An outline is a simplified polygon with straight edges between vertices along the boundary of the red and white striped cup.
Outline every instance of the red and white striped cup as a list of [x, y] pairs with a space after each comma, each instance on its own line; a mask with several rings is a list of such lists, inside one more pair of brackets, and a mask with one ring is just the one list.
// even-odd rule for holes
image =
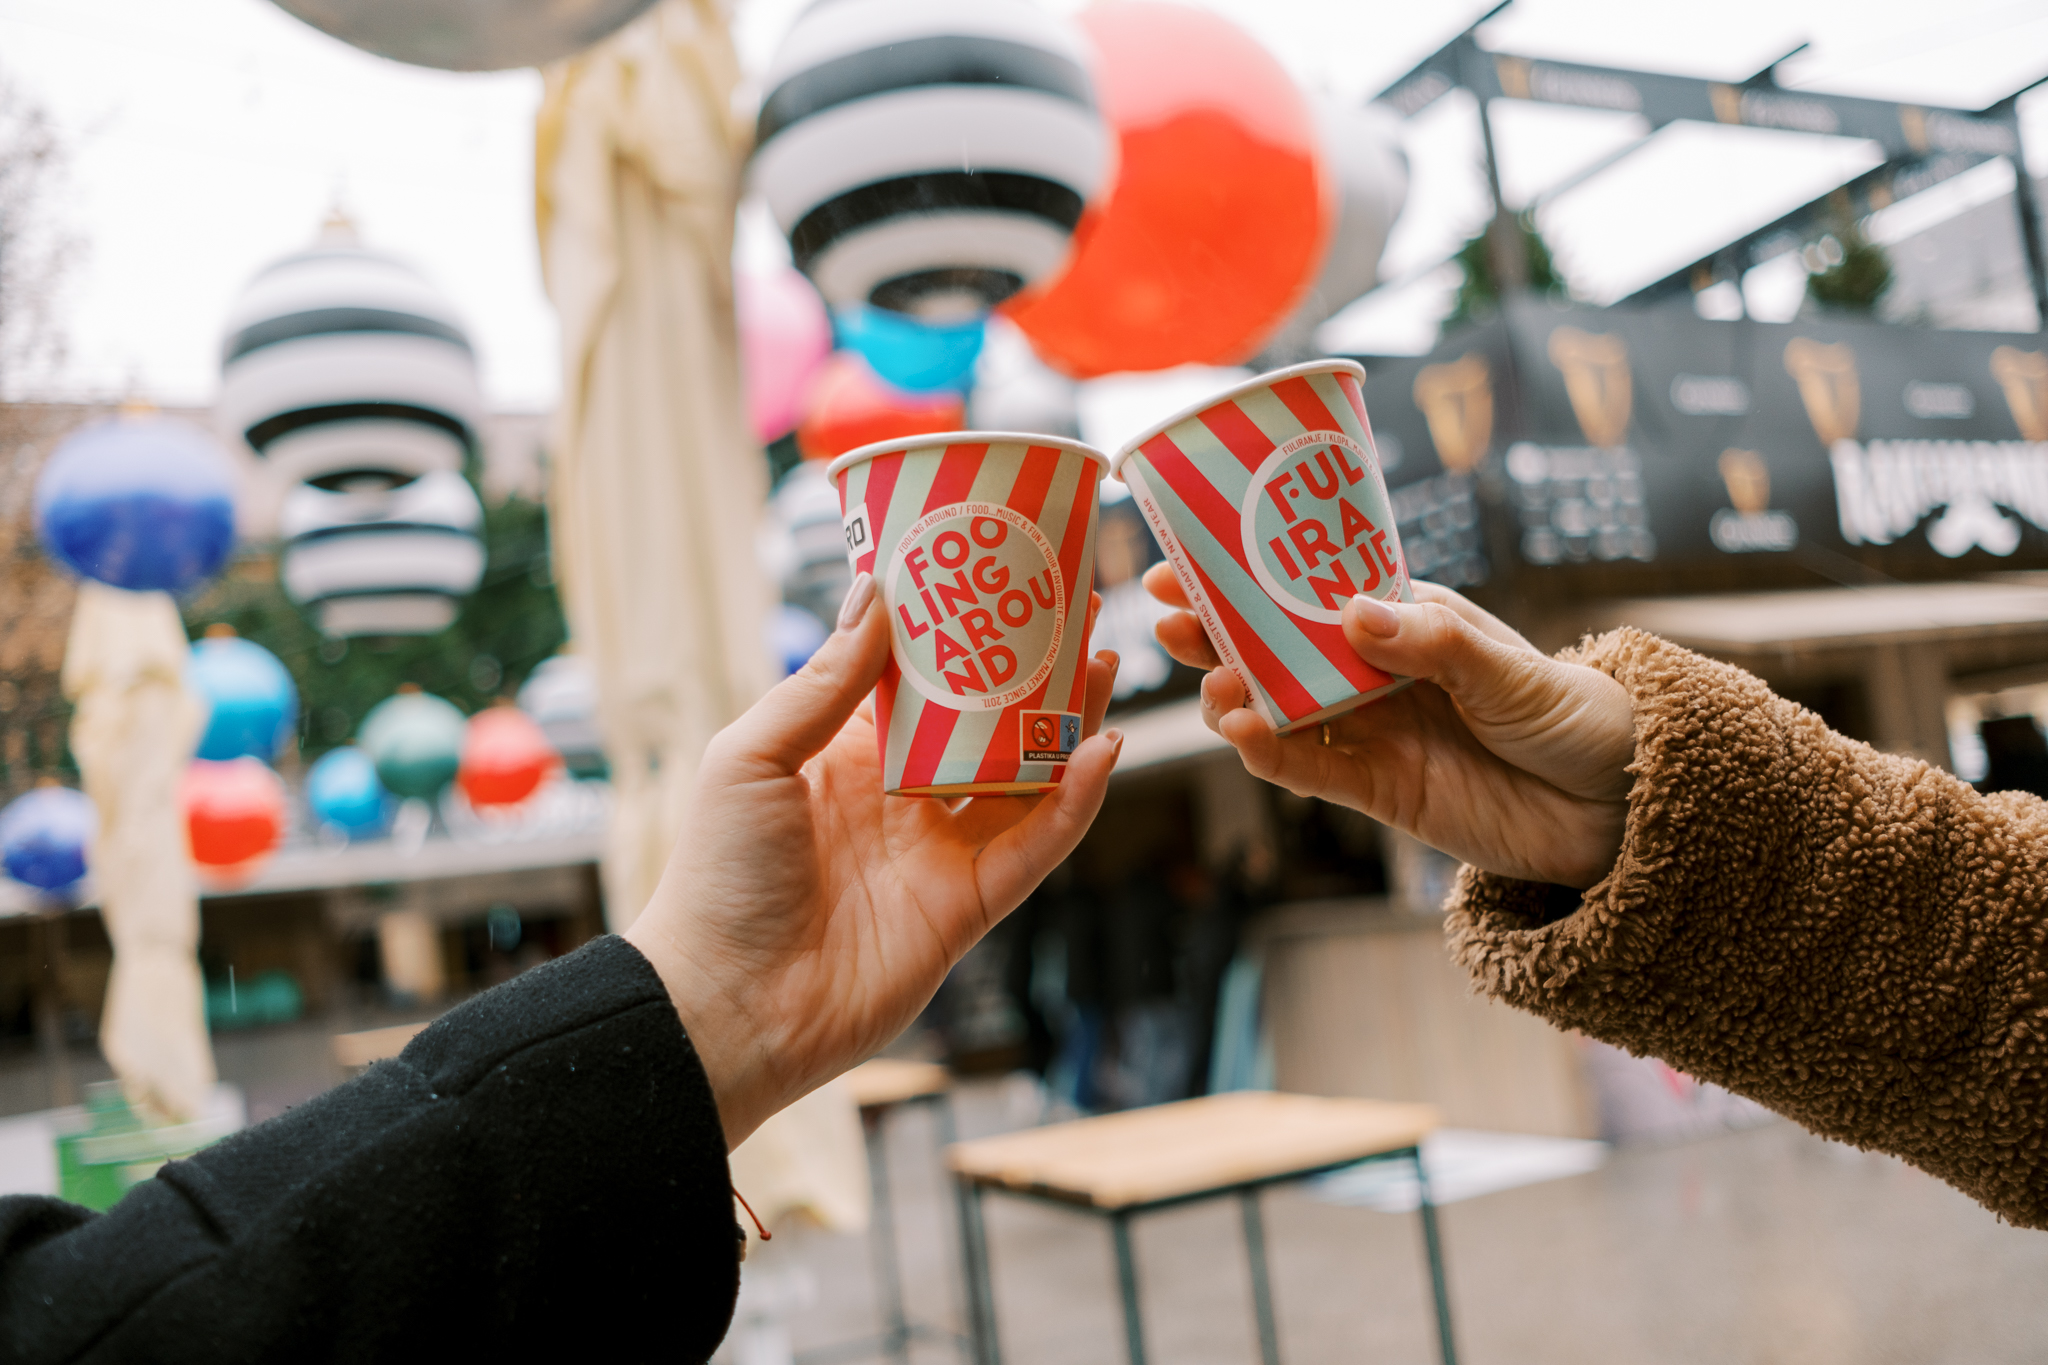
[[834, 460], [827, 470], [839, 491], [849, 556], [855, 572], [873, 572], [892, 627], [892, 658], [874, 694], [885, 793], [934, 796], [1042, 792], [1057, 784], [1082, 737], [1087, 619], [1093, 574], [1099, 483], [1108, 461], [1102, 453], [1075, 441], [1017, 433], [961, 432], [917, 436], [863, 446]]
[[1110, 470], [1129, 486], [1221, 658], [1243, 685], [1252, 707], [1283, 734], [1315, 724], [1408, 685], [1362, 660], [1342, 637], [1340, 610], [1353, 594], [1414, 600], [1361, 392], [1364, 369], [1352, 362], [1325, 359], [1264, 374], [1182, 411], [1121, 447]]

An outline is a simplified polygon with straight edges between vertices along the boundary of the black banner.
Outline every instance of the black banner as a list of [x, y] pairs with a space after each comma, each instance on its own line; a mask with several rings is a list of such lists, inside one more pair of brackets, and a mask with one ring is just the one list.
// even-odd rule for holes
[[2040, 335], [1933, 331], [1842, 319], [1781, 324], [1703, 321], [1686, 306], [1602, 310], [1517, 300], [1495, 321], [1451, 333], [1428, 358], [1360, 358], [1369, 372], [1364, 393], [1415, 575], [1461, 587], [1514, 577], [1555, 591], [1648, 592], [1958, 577], [1998, 570], [2048, 568], [2048, 339]]

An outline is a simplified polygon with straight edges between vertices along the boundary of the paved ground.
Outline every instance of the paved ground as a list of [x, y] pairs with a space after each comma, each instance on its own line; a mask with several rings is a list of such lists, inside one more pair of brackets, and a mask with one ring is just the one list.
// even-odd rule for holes
[[[1670, 1145], [1621, 1147], [1596, 1173], [1474, 1198], [1441, 1211], [1462, 1360], [1468, 1365], [1944, 1365], [2016, 1365], [2048, 1360], [2048, 1234], [2007, 1228], [1958, 1193], [1896, 1162], [1824, 1143], [1782, 1123]], [[1269, 1195], [1266, 1213], [1284, 1357], [1298, 1365], [1357, 1360], [1422, 1364], [1435, 1360], [1415, 1217], [1320, 1203], [1297, 1189]], [[1108, 1232], [1098, 1221], [1066, 1211], [995, 1199], [989, 1208], [999, 1316], [1008, 1365], [1117, 1365], [1123, 1358]], [[1138, 1226], [1137, 1249], [1156, 1365], [1237, 1365], [1257, 1359], [1235, 1206], [1216, 1204], [1166, 1212]], [[813, 1301], [794, 1321], [799, 1350], [869, 1333], [874, 1328], [866, 1238], [789, 1231], [747, 1266], [750, 1291], [791, 1284]], [[952, 1325], [959, 1319], [952, 1203], [939, 1184], [929, 1121], [913, 1110], [899, 1118], [889, 1137], [914, 1315]], [[222, 1076], [243, 1086], [253, 1118], [262, 1118], [336, 1080], [326, 1052], [328, 1028], [262, 1030], [217, 1039]], [[1038, 1116], [1034, 1088], [997, 1082], [966, 1087], [958, 1102], [963, 1137], [1022, 1125]], [[0, 1062], [0, 1114], [45, 1107], [47, 1090], [30, 1054]], [[95, 1055], [79, 1048], [73, 1062], [80, 1080], [105, 1075]], [[920, 1347], [918, 1363], [957, 1360], [952, 1353]]]
[[[1897, 1162], [1856, 1152], [1779, 1123], [1670, 1146], [1622, 1148], [1596, 1173], [1475, 1198], [1441, 1210], [1462, 1359], [1469, 1365], [1560, 1365], [1590, 1361], [1651, 1365], [1998, 1365], [2048, 1359], [2048, 1235], [2006, 1227], [1961, 1195]], [[1269, 1195], [1267, 1218], [1283, 1354], [1291, 1362], [1435, 1360], [1416, 1218], [1328, 1205], [1290, 1189]], [[993, 1200], [990, 1220], [1001, 1331], [1008, 1365], [1114, 1365], [1124, 1358], [1107, 1229], [1067, 1210]], [[1138, 1255], [1155, 1365], [1258, 1360], [1235, 1205], [1221, 1203], [1162, 1213], [1138, 1227]], [[927, 1318], [957, 1322], [951, 1204], [940, 1204], [928, 1123], [908, 1113], [890, 1135], [913, 1307]], [[795, 1324], [800, 1351], [873, 1330], [865, 1239], [812, 1233], [769, 1248], [815, 1283], [816, 1302]], [[962, 1128], [969, 1134], [1011, 1125], [1028, 1109], [985, 1087], [962, 1098]], [[920, 1347], [918, 1362], [958, 1358]], [[748, 1264], [758, 1280], [777, 1266]]]

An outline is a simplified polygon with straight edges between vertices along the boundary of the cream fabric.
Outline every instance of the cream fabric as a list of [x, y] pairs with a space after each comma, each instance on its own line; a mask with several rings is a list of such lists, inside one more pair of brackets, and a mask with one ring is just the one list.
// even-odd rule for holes
[[734, 214], [748, 122], [732, 111], [739, 70], [724, 16], [711, 0], [668, 0], [579, 57], [549, 67], [537, 136], [537, 215], [546, 280], [561, 320], [564, 383], [551, 446], [551, 519], [556, 569], [575, 648], [589, 655], [598, 681], [599, 715], [616, 796], [604, 869], [608, 920], [616, 931], [636, 917], [660, 878], [704, 745], [776, 680], [763, 632], [775, 599], [756, 566], [753, 539], [766, 502], [766, 466], [744, 422], [730, 263]]
[[176, 1120], [197, 1117], [217, 1076], [205, 1020], [203, 981], [196, 954], [200, 928], [196, 884], [177, 790], [205, 722], [204, 705], [185, 686], [184, 673], [189, 648], [176, 607], [168, 593], [132, 593], [88, 581], [78, 593], [62, 674], [63, 691], [75, 704], [70, 743], [101, 824], [90, 867], [114, 955], [101, 1028], [101, 1048], [134, 1101]]
[[[738, 186], [752, 121], [733, 109], [740, 73], [723, 10], [712, 0], [667, 0], [598, 46], [549, 68], [537, 132], [537, 218], [546, 281], [561, 321], [564, 383], [552, 439], [550, 509], [556, 572], [575, 648], [589, 657], [598, 683], [599, 719], [615, 792], [603, 869], [608, 923], [623, 930], [651, 897], [676, 837], [704, 746], [776, 681], [763, 630], [777, 598], [757, 566], [754, 541], [767, 501], [766, 465], [745, 424], [730, 262]], [[801, 1209], [833, 1231], [865, 1227], [868, 1193], [857, 1107], [843, 1087], [830, 1085], [768, 1121], [732, 1158], [736, 1184], [767, 1220]]]

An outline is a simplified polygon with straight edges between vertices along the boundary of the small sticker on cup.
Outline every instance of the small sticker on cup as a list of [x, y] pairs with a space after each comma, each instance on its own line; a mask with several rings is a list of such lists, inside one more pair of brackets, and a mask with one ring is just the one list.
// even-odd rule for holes
[[1081, 742], [1082, 717], [1077, 713], [1046, 711], [1024, 711], [1020, 713], [1022, 759], [1027, 762], [1066, 762]]
[[865, 506], [857, 505], [843, 517], [843, 527], [849, 558], [855, 561], [872, 547], [872, 538], [870, 534]]

